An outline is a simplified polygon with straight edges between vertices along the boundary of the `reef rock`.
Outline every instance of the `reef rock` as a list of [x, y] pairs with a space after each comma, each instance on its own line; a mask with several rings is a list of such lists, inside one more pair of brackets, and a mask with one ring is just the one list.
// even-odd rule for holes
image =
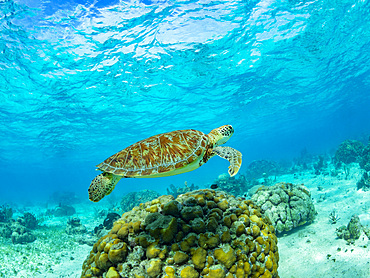
[[350, 220], [350, 221], [347, 226], [342, 226], [338, 228], [337, 227], [336, 234], [338, 238], [342, 238], [349, 242], [353, 242], [360, 237], [362, 229], [362, 226], [359, 219], [358, 215], [353, 215]]
[[12, 233], [11, 226], [10, 224], [4, 223], [0, 223], [0, 237], [9, 238], [10, 238]]
[[30, 230], [20, 224], [16, 222], [11, 225], [11, 228], [12, 232], [11, 237], [12, 243], [15, 244], [20, 243], [18, 244], [23, 244], [32, 242], [36, 240], [36, 238], [30, 231]]
[[267, 219], [262, 216], [258, 207], [249, 200], [237, 199], [223, 191], [205, 190], [197, 190], [179, 196], [175, 199], [170, 195], [163, 196], [134, 208], [122, 216], [114, 225], [111, 231], [97, 241], [83, 265], [82, 277], [129, 277], [152, 278], [158, 277], [169, 278], [194, 278], [203, 277], [212, 278], [221, 277], [225, 278], [248, 277], [278, 277], [277, 271], [279, 258], [277, 246], [277, 239], [274, 233], [274, 228]]
[[269, 218], [276, 230], [277, 234], [290, 231], [297, 227], [313, 221], [316, 214], [317, 214], [313, 204], [309, 190], [304, 185], [296, 185], [288, 183], [279, 183], [272, 186], [262, 186], [252, 195], [251, 200], [261, 208], [263, 214]]
[[106, 217], [103, 222], [103, 224], [104, 228], [110, 230], [113, 226], [114, 221], [118, 220], [121, 216], [119, 214], [112, 212], [114, 213], [108, 213]]
[[334, 158], [335, 162], [342, 162], [346, 164], [348, 164], [353, 162], [357, 162], [360, 160], [362, 152], [363, 152], [364, 146], [362, 142], [355, 140], [344, 140], [346, 141], [342, 142], [336, 151]]
[[73, 217], [69, 219], [67, 223], [66, 230], [65, 230], [68, 235], [85, 234], [87, 230], [85, 226], [80, 223], [80, 219], [76, 217]]
[[362, 176], [361, 178], [357, 183], [357, 189], [361, 189], [365, 191], [370, 190], [370, 171], [368, 172], [365, 171]]
[[63, 205], [61, 204], [53, 210], [51, 212], [54, 216], [59, 217], [66, 216], [70, 216], [76, 213], [76, 212], [75, 208], [69, 205]]
[[18, 218], [17, 221], [17, 222], [23, 226], [24, 226], [29, 229], [34, 229], [38, 226], [38, 222], [34, 214], [26, 212], [23, 216]]
[[9, 222], [12, 218], [13, 212], [12, 208], [5, 205], [1, 205], [3, 206], [0, 206], [0, 222]]
[[363, 149], [359, 163], [360, 167], [366, 171], [370, 172], [370, 143]]

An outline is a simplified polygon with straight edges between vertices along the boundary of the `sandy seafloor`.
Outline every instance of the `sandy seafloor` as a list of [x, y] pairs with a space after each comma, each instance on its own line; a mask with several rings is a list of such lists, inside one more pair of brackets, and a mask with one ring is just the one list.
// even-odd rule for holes
[[[280, 258], [278, 271], [281, 278], [331, 277], [366, 278], [370, 277], [370, 240], [362, 233], [361, 237], [350, 246], [345, 240], [337, 238], [335, 232], [337, 227], [347, 225], [352, 215], [357, 213], [362, 224], [370, 226], [370, 191], [357, 190], [356, 184], [362, 174], [357, 164], [353, 164], [348, 178], [344, 179], [344, 172], [337, 177], [318, 175], [314, 175], [312, 170], [294, 175], [288, 175], [278, 176], [276, 181], [304, 184], [311, 192], [315, 207], [318, 213], [313, 223], [299, 228], [289, 234], [283, 235], [278, 238], [278, 245]], [[34, 231], [37, 240], [29, 244], [12, 244], [10, 239], [0, 238], [0, 277], [80, 277], [82, 264], [93, 247], [78, 243], [80, 236], [70, 236], [65, 233], [65, 228], [68, 217], [53, 217], [43, 221], [40, 228]], [[90, 230], [102, 222], [103, 218], [97, 218], [94, 210], [88, 202], [74, 206], [77, 212], [75, 216], [79, 217], [82, 223]], [[330, 224], [329, 215], [334, 209], [340, 218], [336, 224]], [[41, 207], [30, 207], [29, 210], [37, 215], [37, 212], [46, 209]], [[320, 191], [317, 186], [323, 187]]]

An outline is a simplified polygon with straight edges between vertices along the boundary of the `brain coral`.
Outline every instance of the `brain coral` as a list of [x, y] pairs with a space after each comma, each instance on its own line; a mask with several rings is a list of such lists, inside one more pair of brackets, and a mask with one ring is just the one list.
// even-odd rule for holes
[[131, 211], [126, 213], [116, 222], [108, 235], [102, 237], [94, 244], [93, 249], [83, 265], [82, 277], [94, 277], [117, 278], [121, 277], [140, 278], [152, 278], [156, 277], [165, 278], [191, 278], [206, 277], [210, 278], [279, 277], [277, 271], [279, 257], [274, 229], [261, 214], [259, 209], [252, 202], [234, 198], [223, 191], [205, 190], [197, 190], [179, 196], [175, 199], [171, 196], [163, 196], [136, 207]]
[[316, 214], [317, 214], [314, 207], [309, 190], [304, 185], [296, 185], [289, 183], [279, 183], [272, 186], [263, 186], [259, 188], [255, 194], [253, 194], [251, 198], [254, 203], [260, 207], [264, 215], [269, 218], [276, 230], [277, 234], [285, 231], [289, 231], [296, 227], [312, 222]]

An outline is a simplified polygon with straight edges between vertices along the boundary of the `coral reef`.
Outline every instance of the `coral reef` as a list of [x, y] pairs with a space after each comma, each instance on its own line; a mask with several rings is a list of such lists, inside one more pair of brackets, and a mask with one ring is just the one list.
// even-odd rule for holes
[[134, 208], [115, 223], [109, 234], [99, 239], [94, 245], [92, 250], [83, 265], [82, 277], [108, 277], [153, 278], [157, 277], [168, 278], [197, 278], [201, 277], [216, 278], [249, 277], [278, 277], [277, 271], [279, 258], [277, 246], [277, 239], [274, 233], [274, 228], [270, 225], [268, 220], [261, 215], [259, 208], [250, 201], [235, 198], [222, 191], [206, 190], [198, 190], [181, 195], [176, 199], [169, 195], [163, 196]]
[[118, 214], [113, 212], [114, 213], [108, 213], [108, 214], [104, 220], [103, 223], [104, 228], [110, 230], [113, 226], [114, 221], [118, 220], [118, 219], [122, 216]]
[[36, 237], [31, 233], [29, 229], [17, 222], [13, 222], [10, 228], [12, 229], [11, 239], [13, 244], [18, 244], [16, 243], [23, 244], [32, 242], [36, 240]]
[[11, 207], [5, 205], [1, 205], [3, 206], [0, 206], [0, 222], [9, 222], [12, 217], [13, 213], [13, 211]]
[[227, 192], [235, 196], [239, 196], [242, 195], [252, 187], [252, 184], [248, 182], [245, 176], [246, 175], [239, 175], [239, 177], [238, 178], [234, 177], [230, 177], [228, 174], [224, 173], [224, 174], [219, 175], [217, 179], [213, 183], [217, 185], [218, 190], [226, 191]]
[[68, 235], [84, 234], [87, 230], [85, 226], [81, 224], [81, 223], [80, 219], [76, 217], [73, 217], [69, 219], [67, 223], [66, 230], [65, 230]]
[[199, 189], [199, 187], [194, 185], [195, 184], [191, 184], [191, 186], [188, 186], [188, 184], [185, 180], [184, 185], [184, 187], [177, 187], [172, 184], [170, 184], [169, 188], [166, 189], [168, 195], [172, 195], [175, 199], [176, 198], [180, 195], [191, 191]]
[[135, 192], [131, 192], [124, 196], [121, 201], [120, 203], [121, 207], [124, 212], [130, 211], [133, 207], [137, 206], [141, 203], [144, 203], [159, 197], [160, 196], [158, 192], [151, 190], [143, 190], [141, 191]]
[[346, 241], [350, 243], [354, 243], [354, 241], [360, 237], [362, 229], [362, 225], [361, 225], [359, 217], [357, 215], [353, 215], [350, 220], [350, 221], [347, 226], [342, 226], [336, 229], [336, 234], [338, 238], [342, 238], [346, 240]]
[[113, 227], [113, 223], [121, 217], [119, 214], [115, 213], [108, 213], [102, 224], [100, 224], [94, 228], [93, 232], [95, 236], [101, 237], [107, 234], [112, 227]]
[[370, 170], [370, 143], [363, 149], [359, 163], [360, 167], [366, 171], [369, 172]]
[[38, 225], [38, 221], [33, 213], [25, 212], [23, 216], [18, 218], [17, 221], [17, 222], [23, 226], [24, 226], [29, 229], [35, 229]]
[[60, 204], [54, 209], [48, 210], [47, 213], [53, 215], [57, 217], [68, 216], [70, 216], [76, 213], [76, 211], [74, 207], [69, 205]]
[[359, 161], [364, 148], [364, 146], [362, 142], [354, 140], [344, 140], [346, 141], [342, 142], [336, 151], [334, 158], [335, 162], [338, 163], [342, 163], [340, 162], [347, 164], [354, 162], [358, 162]]
[[312, 222], [317, 214], [313, 204], [309, 190], [304, 185], [296, 185], [289, 183], [279, 183], [272, 186], [263, 186], [258, 189], [255, 194], [252, 195], [251, 200], [260, 207], [264, 215], [268, 217], [271, 221], [276, 230], [277, 234], [290, 231], [299, 226]]
[[265, 160], [256, 160], [249, 164], [249, 165], [246, 172], [246, 177], [251, 180], [258, 179], [266, 176], [273, 176], [278, 174], [278, 165], [276, 162]]
[[37, 239], [36, 238], [29, 229], [33, 229], [37, 227], [37, 222], [36, 218], [33, 214], [29, 213], [25, 213], [22, 217], [19, 217], [16, 222], [13, 218], [12, 220], [13, 213], [12, 209], [7, 206], [2, 206], [0, 209], [0, 236], [6, 238], [11, 238], [13, 245], [18, 243], [22, 244], [32, 242]]
[[0, 237], [9, 238], [11, 237], [12, 232], [10, 224], [4, 223], [0, 223]]
[[368, 172], [365, 171], [362, 176], [360, 180], [357, 183], [357, 189], [362, 189], [366, 191], [366, 190], [370, 190], [370, 171]]

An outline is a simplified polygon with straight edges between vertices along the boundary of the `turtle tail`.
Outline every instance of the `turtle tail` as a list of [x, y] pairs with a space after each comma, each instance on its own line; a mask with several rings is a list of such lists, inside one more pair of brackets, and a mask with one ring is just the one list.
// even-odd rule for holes
[[103, 197], [108, 195], [112, 192], [115, 187], [115, 186], [121, 178], [120, 176], [112, 175], [114, 174], [104, 172], [104, 173], [100, 174], [93, 179], [88, 190], [89, 195], [89, 199], [94, 202], [96, 202], [100, 201]]

